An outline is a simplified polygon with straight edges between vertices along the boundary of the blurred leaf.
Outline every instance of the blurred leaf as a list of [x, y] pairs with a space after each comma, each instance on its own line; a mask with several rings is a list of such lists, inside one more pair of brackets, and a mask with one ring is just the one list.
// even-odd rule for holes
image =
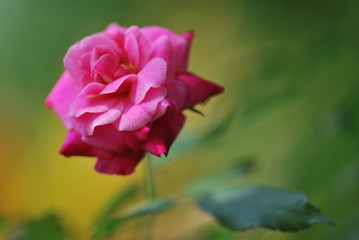
[[263, 97], [258, 96], [252, 101], [241, 111], [240, 116], [243, 122], [244, 120], [248, 122], [248, 124], [253, 124], [255, 119], [259, 119], [269, 113], [270, 113], [276, 108], [286, 103], [290, 100], [297, 96], [297, 91], [291, 88], [289, 88], [278, 92], [278, 93]]
[[112, 199], [110, 203], [108, 203], [104, 209], [102, 211], [97, 218], [97, 223], [99, 223], [103, 221], [105, 219], [109, 217], [117, 211], [120, 206], [121, 206], [127, 201], [133, 198], [136, 194], [138, 190], [137, 186], [130, 186], [129, 188], [118, 194]]
[[37, 220], [32, 220], [26, 223], [24, 227], [23, 232], [20, 236], [15, 239], [17, 240], [61, 240], [65, 239], [66, 236], [65, 231], [61, 225], [58, 217], [54, 215], [49, 215]]
[[243, 160], [238, 163], [233, 167], [227, 171], [221, 174], [221, 173], [195, 181], [189, 185], [185, 192], [186, 192], [185, 195], [189, 197], [197, 197], [206, 193], [213, 190], [213, 187], [222, 183], [227, 182], [231, 180], [236, 179], [240, 177], [249, 172], [253, 168], [254, 164], [254, 160], [252, 158], [248, 158], [244, 160]]
[[207, 140], [212, 140], [222, 135], [227, 131], [237, 112], [235, 109], [227, 115], [224, 119], [213, 126], [210, 132], [209, 132], [200, 139], [202, 141]]
[[147, 204], [137, 207], [120, 217], [116, 218], [109, 219], [102, 222], [95, 230], [92, 235], [94, 238], [101, 237], [107, 237], [112, 235], [116, 229], [120, 227], [125, 223], [135, 218], [149, 214], [153, 214], [161, 212], [168, 209], [174, 205], [175, 201], [174, 199], [165, 199], [161, 200], [157, 200], [149, 202]]
[[225, 228], [218, 225], [216, 225], [210, 224], [205, 227], [199, 230], [198, 236], [195, 236], [197, 237], [193, 239], [210, 240], [227, 240], [238, 239], [234, 237], [239, 234], [236, 232], [231, 231]]
[[359, 129], [359, 86], [356, 86], [338, 105], [332, 112], [325, 117], [323, 127], [324, 125], [324, 130], [328, 131], [333, 133], [343, 131], [351, 135], [356, 136]]
[[214, 192], [196, 202], [202, 209], [216, 218], [225, 226], [234, 230], [244, 230], [256, 227], [263, 227], [275, 230], [288, 231], [297, 231], [306, 228], [315, 223], [324, 223], [334, 226], [335, 224], [328, 218], [320, 214], [319, 210], [314, 207], [309, 203], [306, 195], [302, 193], [265, 187], [246, 187]]

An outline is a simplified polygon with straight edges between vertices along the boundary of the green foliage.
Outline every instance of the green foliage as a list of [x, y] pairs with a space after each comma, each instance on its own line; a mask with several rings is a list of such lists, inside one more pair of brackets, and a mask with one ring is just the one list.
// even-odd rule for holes
[[173, 199], [163, 199], [161, 200], [155, 200], [147, 203], [143, 205], [137, 207], [124, 214], [120, 217], [107, 219], [102, 222], [94, 231], [92, 235], [94, 238], [101, 237], [107, 237], [112, 235], [117, 228], [121, 227], [125, 223], [135, 218], [151, 214], [155, 214], [166, 210], [173, 206], [175, 202]]
[[109, 203], [105, 205], [105, 207], [99, 215], [97, 219], [97, 223], [100, 223], [115, 213], [121, 207], [128, 201], [132, 199], [136, 194], [138, 191], [138, 187], [136, 186], [132, 186], [127, 189], [118, 193]]
[[254, 162], [252, 158], [247, 158], [245, 159], [241, 159], [240, 163], [236, 163], [232, 168], [222, 173], [218, 173], [215, 175], [198, 180], [190, 183], [185, 192], [186, 197], [195, 198], [204, 194], [212, 190], [220, 185], [220, 186], [232, 180], [238, 179], [242, 176], [250, 171], [254, 167]]
[[24, 228], [20, 227], [21, 229], [19, 236], [14, 239], [17, 240], [64, 240], [66, 236], [64, 228], [62, 226], [58, 217], [54, 215], [47, 215], [40, 219], [36, 220], [32, 220], [25, 223]]
[[325, 216], [321, 215], [319, 211], [309, 203], [306, 194], [265, 187], [246, 187], [214, 192], [204, 197], [198, 201], [198, 205], [205, 211], [212, 215], [221, 223], [225, 226], [235, 230], [244, 230], [256, 227], [263, 227], [275, 230], [288, 231], [297, 231], [306, 228], [315, 223], [324, 223], [334, 226], [333, 222]]

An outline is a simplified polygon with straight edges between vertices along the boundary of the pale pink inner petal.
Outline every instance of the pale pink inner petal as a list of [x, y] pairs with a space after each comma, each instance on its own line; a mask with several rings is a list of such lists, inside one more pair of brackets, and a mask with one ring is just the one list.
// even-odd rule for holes
[[125, 43], [124, 47], [129, 59], [129, 60], [133, 66], [138, 66], [140, 57], [140, 55], [138, 43], [136, 38], [134, 35], [130, 35], [125, 37]]
[[132, 83], [136, 81], [136, 75], [130, 74], [132, 75], [127, 75], [120, 78], [107, 85], [101, 92], [100, 95], [104, 95], [116, 93], [118, 94], [122, 94], [130, 90]]
[[105, 34], [117, 43], [120, 48], [123, 48], [125, 35], [126, 28], [122, 27], [115, 23], [111, 23], [105, 30]]
[[167, 81], [173, 80], [174, 75], [175, 71], [175, 66], [173, 50], [172, 44], [170, 40], [167, 36], [164, 35], [155, 40], [155, 41], [152, 45], [151, 53], [150, 58], [154, 58], [157, 57], [161, 58], [166, 61], [167, 65]]
[[152, 42], [156, 40], [158, 38], [162, 36], [167, 36], [171, 39], [176, 37], [176, 34], [170, 30], [162, 27], [154, 26], [150, 26], [142, 28], [141, 29], [141, 30]]
[[148, 62], [143, 69], [139, 72], [137, 76], [137, 80], [134, 84], [133, 88], [131, 89], [130, 96], [131, 101], [136, 104], [140, 103], [145, 97], [147, 92], [151, 88], [159, 88], [166, 80], [167, 63], [163, 59], [159, 58], [154, 58]]
[[113, 123], [115, 121], [120, 117], [122, 113], [124, 108], [124, 104], [122, 101], [118, 101], [118, 103], [113, 107], [105, 112], [100, 114], [99, 116], [94, 119], [90, 126], [89, 135], [92, 135], [94, 131], [95, 127], [96, 127]]
[[93, 70], [95, 75], [99, 76], [99, 79], [95, 79], [99, 82], [109, 83], [113, 81], [114, 73], [116, 72], [118, 65], [118, 59], [116, 56], [109, 54], [105, 54], [100, 57], [93, 65]]
[[156, 112], [157, 107], [160, 102], [165, 98], [167, 94], [167, 89], [160, 87], [162, 88], [154, 88], [149, 90], [145, 98], [142, 102], [138, 104], [134, 104], [129, 101], [126, 104], [125, 109], [121, 117], [118, 121], [118, 126], [116, 122], [116, 128], [120, 131], [132, 131], [143, 127], [150, 122], [151, 122]]
[[72, 129], [73, 129], [81, 135], [84, 136], [92, 135], [93, 133], [93, 128], [91, 128], [91, 125], [93, 122], [99, 115], [98, 113], [85, 113], [78, 117], [70, 117], [71, 125]]
[[133, 65], [136, 70], [140, 70], [148, 60], [149, 55], [151, 46], [149, 41], [147, 37], [143, 34], [137, 26], [133, 26], [129, 28], [128, 28], [125, 34], [126, 35], [124, 48], [132, 65]]
[[85, 87], [81, 93], [73, 102], [70, 110], [69, 115], [73, 116], [78, 117], [86, 113], [99, 113], [104, 112], [111, 108], [115, 104], [117, 100], [116, 98], [106, 97], [100, 96], [99, 93], [104, 89], [105, 85], [95, 82], [93, 82]]
[[154, 26], [149, 27], [145, 27], [140, 30], [153, 42], [162, 37], [167, 36], [170, 40], [172, 45], [172, 49], [174, 57], [174, 66], [176, 73], [182, 73], [187, 68], [188, 62], [188, 53], [190, 48], [191, 42], [191, 32], [186, 33], [181, 35], [178, 35], [171, 31], [167, 29], [160, 27]]
[[166, 113], [169, 108], [173, 106], [173, 105], [168, 99], [164, 99], [164, 100], [160, 102], [157, 106], [156, 112], [155, 115], [154, 115], [152, 120], [154, 121], [160, 117], [161, 117]]
[[83, 56], [87, 54], [92, 52], [96, 47], [102, 46], [112, 50], [113, 51], [118, 52], [120, 51], [116, 43], [112, 40], [102, 33], [98, 33], [91, 36], [84, 38], [82, 41], [78, 42], [71, 47], [69, 49], [64, 59], [64, 64], [66, 69], [71, 75], [75, 80], [85, 85], [92, 81], [89, 79], [91, 71], [91, 58], [88, 57], [84, 58]]

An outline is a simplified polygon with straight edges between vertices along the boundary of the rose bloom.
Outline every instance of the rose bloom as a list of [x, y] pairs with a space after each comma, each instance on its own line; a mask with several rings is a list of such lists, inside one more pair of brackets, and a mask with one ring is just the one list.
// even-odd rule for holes
[[189, 55], [193, 32], [188, 32], [178, 35], [167, 29], [155, 26], [140, 28], [136, 26], [125, 28], [115, 24], [110, 24], [104, 31], [87, 37], [71, 46], [64, 59], [65, 70], [46, 100], [46, 105], [58, 115], [68, 130], [68, 134], [60, 151], [64, 156], [71, 156], [76, 155], [97, 157], [95, 169], [101, 173], [126, 175], [131, 174], [146, 152], [159, 156], [167, 154], [171, 145], [179, 133], [185, 121], [182, 111], [205, 101], [210, 97], [223, 91], [222, 87], [187, 72]]

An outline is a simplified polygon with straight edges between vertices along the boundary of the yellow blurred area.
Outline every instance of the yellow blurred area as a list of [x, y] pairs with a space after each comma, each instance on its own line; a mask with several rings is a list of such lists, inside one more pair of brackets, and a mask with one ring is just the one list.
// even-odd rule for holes
[[76, 236], [86, 239], [91, 225], [102, 206], [111, 198], [115, 191], [119, 191], [127, 186], [141, 175], [141, 168], [137, 169], [138, 174], [126, 177], [102, 175], [94, 171], [95, 159], [77, 157], [65, 158], [57, 153], [65, 136], [65, 130], [57, 118], [48, 110], [39, 130], [31, 139], [16, 132], [17, 126], [9, 126], [5, 129], [1, 129], [2, 133], [8, 132], [12, 137], [10, 142], [6, 139], [1, 139], [3, 159], [14, 159], [10, 161], [1, 161], [0, 176], [1, 188], [0, 208], [1, 216], [14, 220], [24, 220], [32, 218], [38, 218], [48, 212], [60, 213], [64, 223], [76, 232]]

